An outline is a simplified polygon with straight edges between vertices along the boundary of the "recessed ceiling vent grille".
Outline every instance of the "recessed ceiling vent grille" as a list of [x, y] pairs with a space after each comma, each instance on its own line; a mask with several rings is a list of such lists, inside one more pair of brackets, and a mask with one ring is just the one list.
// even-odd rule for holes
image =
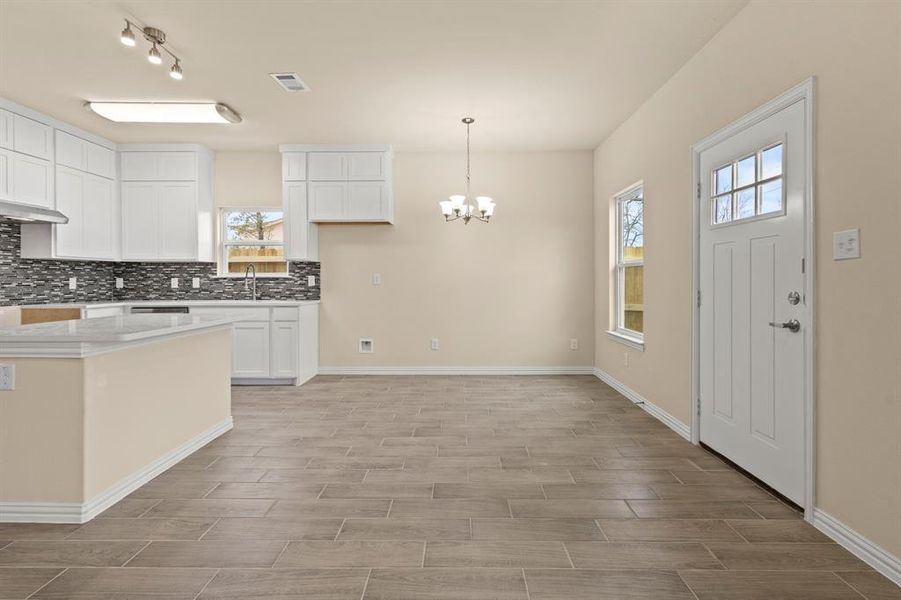
[[269, 75], [282, 87], [287, 91], [291, 92], [308, 91], [309, 87], [300, 79], [296, 73], [273, 73]]

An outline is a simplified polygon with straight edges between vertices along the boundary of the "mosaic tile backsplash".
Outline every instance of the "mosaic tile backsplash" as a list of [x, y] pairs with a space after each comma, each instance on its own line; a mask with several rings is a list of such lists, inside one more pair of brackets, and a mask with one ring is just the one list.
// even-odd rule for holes
[[[250, 299], [251, 291], [245, 289], [243, 280], [216, 277], [216, 265], [212, 263], [117, 263], [86, 261], [68, 261], [24, 259], [20, 257], [20, 228], [17, 222], [0, 218], [0, 306], [27, 304], [132, 300], [237, 300]], [[320, 298], [320, 264], [316, 262], [291, 262], [289, 271], [292, 277], [276, 279], [257, 278], [257, 298], [270, 300], [315, 300]], [[71, 277], [77, 277], [77, 290], [69, 290], [68, 282]], [[192, 277], [200, 277], [200, 289], [191, 288]], [[115, 280], [118, 276], [124, 279], [123, 289], [115, 289]], [[307, 275], [316, 276], [316, 286], [307, 286]], [[171, 278], [179, 278], [179, 289], [171, 289]]]

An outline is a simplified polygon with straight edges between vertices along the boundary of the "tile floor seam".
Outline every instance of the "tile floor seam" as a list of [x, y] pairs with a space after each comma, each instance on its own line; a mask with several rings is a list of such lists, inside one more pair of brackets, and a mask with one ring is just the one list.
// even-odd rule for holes
[[202, 499], [207, 499], [209, 495], [222, 485], [222, 482], [216, 482], [216, 485], [214, 486], [207, 492], [200, 498]]
[[844, 579], [840, 574], [840, 572], [832, 571], [831, 573], [837, 577], [843, 583], [851, 589], [865, 600], [869, 600], [869, 597], [861, 591], [857, 589], [857, 587], [852, 584]]
[[526, 578], [525, 570], [524, 566], [521, 570], [522, 577], [527, 600], [531, 600], [530, 592], [529, 591], [528, 584]]
[[289, 540], [285, 544], [281, 550], [275, 558], [269, 568], [275, 568], [275, 567], [279, 560], [293, 541]]
[[344, 518], [340, 526], [333, 539], [333, 541], [337, 541], [348, 519]]
[[38, 593], [64, 574], [70, 569], [65, 567], [56, 575], [33, 592], [27, 596], [26, 595], [26, 600], [30, 599], [35, 598]]
[[368, 586], [371, 576], [373, 569], [374, 568], [369, 568], [367, 575], [360, 598], [360, 600], [364, 600]]
[[142, 552], [152, 544], [152, 540], [146, 542], [141, 548], [130, 557], [122, 564], [117, 566], [121, 567], [125, 567]]
[[676, 570], [675, 572], [677, 576], [683, 584], [689, 591], [691, 593], [695, 600], [700, 600], [697, 594], [685, 579], [680, 571]]
[[222, 569], [221, 568], [217, 568], [208, 581], [205, 583], [194, 597], [194, 600], [197, 600], [203, 593], [213, 580], [218, 576]]
[[723, 521], [729, 529], [736, 533], [741, 539], [747, 543], [751, 543], [749, 539], [748, 539], [739, 531], [729, 523], [729, 519], [723, 519]]
[[566, 556], [570, 563], [571, 568], [575, 570], [574, 562], [571, 557], [571, 555], [567, 547], [565, 542], [561, 542], [562, 545]]
[[222, 517], [217, 517], [214, 521], [200, 536], [196, 541], [200, 541], [203, 540], [204, 536], [212, 530], [222, 519]]

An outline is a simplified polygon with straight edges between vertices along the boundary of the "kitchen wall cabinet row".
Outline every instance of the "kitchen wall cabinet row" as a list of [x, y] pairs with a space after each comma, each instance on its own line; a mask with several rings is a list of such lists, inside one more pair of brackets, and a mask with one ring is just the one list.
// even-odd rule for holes
[[352, 146], [282, 145], [283, 198], [287, 235], [286, 240], [288, 256], [295, 260], [318, 260], [318, 223], [393, 223], [394, 213], [392, 164], [394, 156], [389, 145]]
[[53, 208], [53, 170], [52, 166], [53, 140], [53, 129], [46, 124], [0, 107], [0, 199], [39, 207]]

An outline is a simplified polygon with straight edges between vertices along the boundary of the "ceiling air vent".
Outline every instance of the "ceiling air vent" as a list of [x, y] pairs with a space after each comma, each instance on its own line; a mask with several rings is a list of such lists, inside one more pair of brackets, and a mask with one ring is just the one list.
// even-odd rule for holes
[[309, 87], [300, 79], [296, 73], [271, 73], [270, 76], [281, 86], [288, 92], [308, 91]]

